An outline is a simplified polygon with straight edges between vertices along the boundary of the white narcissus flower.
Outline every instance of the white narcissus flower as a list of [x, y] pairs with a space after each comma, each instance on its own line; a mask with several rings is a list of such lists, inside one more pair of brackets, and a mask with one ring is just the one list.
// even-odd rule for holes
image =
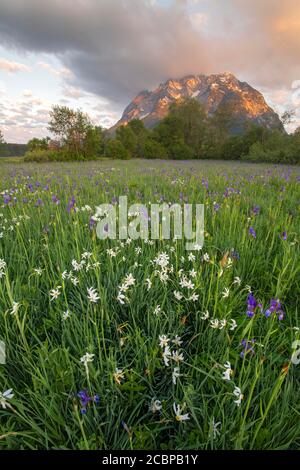
[[10, 311], [10, 314], [13, 315], [17, 314], [18, 311], [20, 306], [20, 303], [13, 301], [12, 307]]
[[43, 269], [41, 268], [34, 268], [35, 275], [36, 274], [39, 276], [41, 276], [43, 271]]
[[122, 369], [118, 368], [116, 368], [114, 374], [113, 372], [113, 377], [116, 383], [119, 385], [121, 384], [121, 381], [125, 379], [125, 377]]
[[150, 407], [150, 411], [151, 410], [153, 414], [157, 412], [161, 411], [162, 407], [161, 401], [156, 399], [152, 399]]
[[232, 331], [236, 329], [237, 328], [237, 324], [235, 320], [234, 319], [230, 319], [230, 328], [228, 328]]
[[240, 388], [236, 386], [235, 387], [233, 393], [233, 395], [236, 395], [234, 396], [238, 398], [233, 402], [236, 403], [238, 407], [239, 406], [241, 405], [241, 401], [243, 400], [244, 396], [242, 393]]
[[194, 293], [189, 297], [189, 301], [191, 301], [195, 302], [199, 299], [199, 295], [195, 293]]
[[160, 342], [159, 344], [161, 348], [164, 348], [169, 345], [168, 344], [170, 340], [166, 335], [160, 335], [159, 338]]
[[174, 385], [176, 385], [177, 377], [178, 379], [181, 375], [180, 373], [180, 369], [179, 367], [175, 367], [173, 370], [172, 375], [172, 381]]
[[222, 375], [222, 379], [228, 381], [232, 380], [231, 379], [231, 376], [233, 372], [232, 368], [231, 370], [231, 366], [230, 362], [227, 361], [224, 365], [225, 370]]
[[172, 340], [172, 342], [175, 346], [180, 347], [182, 345], [183, 341], [181, 339], [181, 337], [177, 336], [179, 335], [176, 335], [174, 340]]
[[193, 269], [189, 271], [190, 276], [193, 278], [195, 278], [197, 275], [197, 271], [196, 273], [195, 269]]
[[4, 410], [8, 406], [10, 406], [8, 402], [8, 400], [12, 399], [14, 395], [12, 392], [13, 390], [11, 389], [9, 389], [1, 393], [0, 391], [0, 404]]
[[210, 320], [210, 327], [214, 329], [220, 328], [219, 327], [219, 320], [217, 319], [212, 319], [214, 320]]
[[176, 422], [177, 421], [182, 422], [190, 419], [188, 413], [184, 414], [182, 414], [185, 408], [186, 404], [184, 403], [182, 406], [178, 404], [177, 406], [175, 402], [173, 404], [173, 408], [175, 415]]
[[174, 291], [174, 297], [178, 300], [180, 300], [178, 301], [182, 300], [183, 296], [179, 291]]
[[225, 288], [222, 294], [222, 298], [228, 298], [230, 293], [229, 289], [227, 288]]
[[55, 289], [52, 289], [49, 294], [50, 294], [50, 301], [56, 300], [59, 296], [61, 293], [60, 288], [61, 290], [61, 286], [59, 286]]
[[129, 273], [125, 278], [124, 280], [124, 284], [128, 287], [134, 285], [135, 283], [135, 279], [132, 274], [133, 273]]
[[153, 313], [155, 314], [153, 315], [160, 315], [158, 314], [162, 313], [161, 310], [161, 306], [159, 305], [158, 304], [155, 308]]
[[168, 367], [169, 366], [169, 362], [171, 357], [171, 351], [169, 347], [170, 346], [166, 346], [163, 353], [163, 358], [165, 365], [166, 366]]
[[172, 352], [172, 358], [177, 364], [184, 361], [184, 355], [177, 350]]
[[64, 313], [63, 311], [62, 318], [64, 321], [68, 319], [71, 315], [69, 311], [70, 310], [66, 310]]
[[86, 354], [80, 358], [80, 362], [83, 363], [84, 366], [87, 367], [87, 364], [91, 362], [93, 362], [95, 354], [91, 354], [87, 352], [88, 353], [84, 353]]
[[220, 427], [222, 423], [220, 422], [215, 422], [214, 418], [213, 417], [211, 424], [211, 429], [210, 434], [212, 434], [213, 439], [215, 439], [220, 435], [220, 431], [218, 429], [219, 425]]
[[95, 288], [91, 287], [92, 288], [87, 288], [88, 296], [89, 301], [92, 303], [97, 303], [100, 298], [98, 294], [98, 293]]
[[203, 320], [207, 320], [209, 317], [210, 316], [208, 310], [206, 310], [202, 315], [200, 318]]

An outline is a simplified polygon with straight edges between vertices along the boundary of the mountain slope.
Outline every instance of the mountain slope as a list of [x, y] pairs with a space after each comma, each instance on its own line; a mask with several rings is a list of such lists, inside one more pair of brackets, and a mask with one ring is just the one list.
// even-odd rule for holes
[[125, 109], [121, 118], [112, 129], [113, 130], [122, 125], [126, 125], [130, 120], [138, 118], [142, 120], [147, 128], [151, 128], [167, 115], [170, 104], [184, 97], [193, 97], [202, 103], [208, 115], [212, 115], [220, 106], [230, 102], [236, 117], [237, 126], [235, 130], [237, 133], [241, 131], [246, 120], [271, 129], [283, 129], [283, 126], [277, 114], [267, 104], [262, 94], [245, 82], [239, 81], [233, 74], [226, 72], [227, 73], [217, 74], [207, 76], [203, 75], [192, 75], [179, 79], [170, 79], [152, 91], [145, 90], [139, 93], [129, 105]]

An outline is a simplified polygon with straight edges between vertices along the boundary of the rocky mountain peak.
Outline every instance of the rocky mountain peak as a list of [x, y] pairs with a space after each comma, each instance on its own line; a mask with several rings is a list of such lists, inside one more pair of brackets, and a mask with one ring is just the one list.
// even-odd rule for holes
[[243, 124], [247, 121], [273, 129], [275, 128], [282, 129], [283, 127], [279, 117], [272, 108], [268, 106], [262, 94], [247, 83], [239, 80], [230, 72], [218, 73], [220, 74], [205, 75], [201, 74], [197, 75], [189, 75], [179, 79], [170, 78], [152, 91], [144, 90], [139, 93], [125, 109], [121, 118], [113, 128], [114, 129], [121, 125], [126, 125], [130, 120], [138, 118], [144, 122], [145, 126], [151, 128], [167, 115], [170, 104], [186, 97], [193, 97], [202, 103], [208, 115], [212, 115], [222, 105], [231, 103], [233, 109], [236, 117], [236, 121], [240, 123], [237, 127], [237, 131], [242, 128]]

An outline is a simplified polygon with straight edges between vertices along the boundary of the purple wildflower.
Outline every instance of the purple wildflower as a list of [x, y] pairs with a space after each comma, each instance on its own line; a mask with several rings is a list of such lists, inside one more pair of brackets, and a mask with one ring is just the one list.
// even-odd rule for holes
[[249, 318], [252, 318], [255, 314], [258, 307], [262, 312], [262, 305], [259, 303], [257, 301], [251, 292], [248, 296], [247, 301], [247, 309], [246, 313]]
[[252, 212], [254, 215], [258, 215], [260, 211], [260, 206], [256, 205], [255, 205], [252, 210]]
[[60, 204], [60, 200], [56, 197], [58, 196], [53, 195], [52, 198], [52, 202], [56, 204], [56, 205]]
[[43, 201], [39, 198], [38, 198], [35, 204], [35, 207], [38, 207], [43, 205]]
[[77, 393], [78, 398], [80, 399], [81, 405], [81, 414], [86, 414], [87, 410], [87, 408], [90, 402], [93, 402], [97, 404], [100, 402], [99, 394], [98, 396], [97, 394], [92, 397], [89, 394], [87, 390], [82, 390]]
[[206, 189], [207, 190], [208, 190], [208, 186], [209, 184], [207, 179], [203, 178], [202, 179], [202, 187], [203, 185]]
[[240, 259], [240, 255], [239, 254], [236, 250], [232, 249], [231, 248], [230, 257], [233, 259], [237, 261]]
[[276, 313], [278, 315], [278, 319], [281, 320], [283, 320], [285, 313], [282, 309], [281, 304], [281, 303], [279, 300], [271, 299], [270, 303], [270, 307], [265, 311], [265, 315], [267, 318], [271, 316], [272, 313]]
[[282, 240], [287, 240], [287, 233], [288, 232], [284, 231], [280, 234], [282, 235], [280, 236]]
[[249, 229], [249, 233], [255, 240], [256, 238], [256, 233], [253, 227], [251, 225]]
[[89, 221], [89, 227], [91, 231], [96, 224], [96, 222], [92, 216]]
[[70, 213], [73, 208], [74, 211], [75, 205], [76, 203], [75, 198], [73, 195], [72, 197], [68, 204], [67, 209], [68, 213]]
[[254, 349], [254, 347], [253, 347], [256, 341], [255, 339], [248, 340], [244, 339], [241, 342], [241, 347], [242, 345], [243, 349], [240, 354], [240, 357], [243, 358], [248, 354], [254, 355], [255, 354]]

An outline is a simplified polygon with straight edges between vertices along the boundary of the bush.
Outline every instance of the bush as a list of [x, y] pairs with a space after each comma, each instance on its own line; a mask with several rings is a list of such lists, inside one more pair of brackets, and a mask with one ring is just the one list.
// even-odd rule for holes
[[[72, 156], [69, 151], [63, 150], [44, 150], [39, 149], [27, 152], [26, 152], [25, 156], [24, 161], [29, 162], [38, 162], [40, 163], [54, 161], [71, 161], [75, 159]], [[80, 158], [76, 158], [76, 160], [84, 160], [84, 156], [80, 156]]]
[[163, 145], [150, 138], [146, 139], [142, 147], [141, 153], [143, 158], [149, 159], [153, 159], [157, 158], [159, 159], [163, 159], [167, 158], [167, 152]]
[[117, 139], [113, 139], [108, 141], [105, 149], [105, 157], [113, 159], [129, 159], [130, 155], [129, 151], [125, 148], [121, 141]]
[[173, 144], [169, 149], [169, 156], [171, 159], [184, 160], [192, 159], [194, 158], [194, 154], [191, 148], [181, 141], [178, 142]]

